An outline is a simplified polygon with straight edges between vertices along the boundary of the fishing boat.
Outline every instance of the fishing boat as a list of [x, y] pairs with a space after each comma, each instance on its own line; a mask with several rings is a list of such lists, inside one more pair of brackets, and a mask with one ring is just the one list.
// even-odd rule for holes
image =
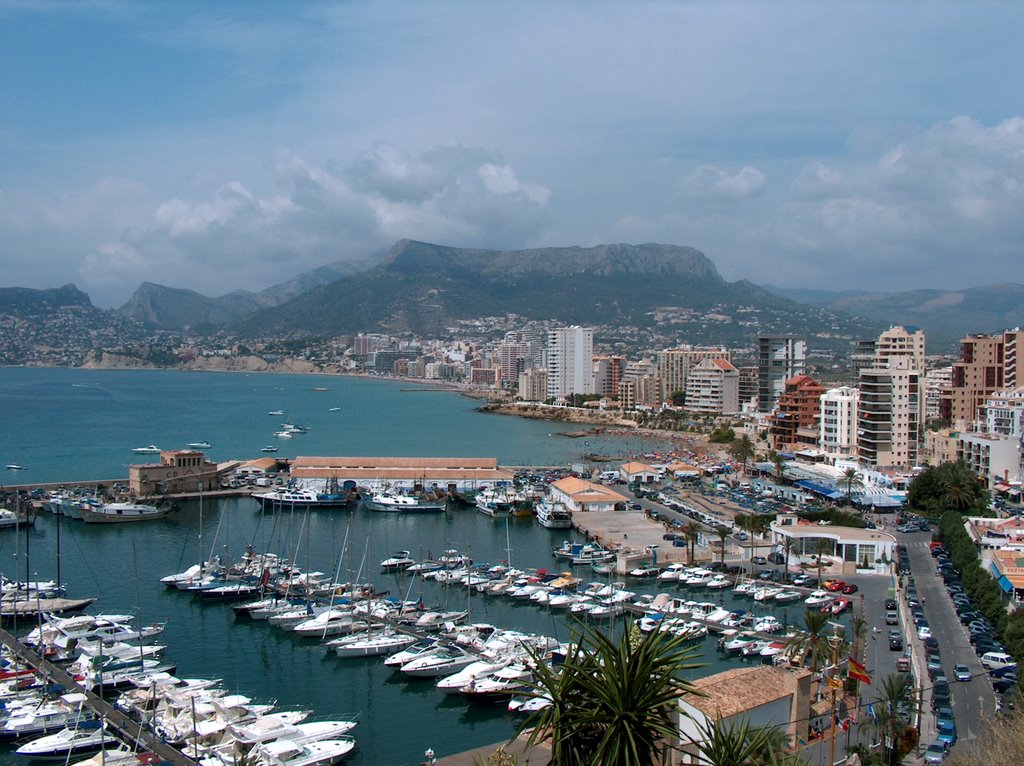
[[493, 517], [509, 517], [513, 515], [517, 499], [515, 490], [508, 487], [488, 487], [481, 490], [475, 497], [475, 505], [478, 511]]
[[570, 563], [574, 565], [590, 564], [609, 561], [615, 558], [615, 553], [593, 543], [573, 543], [566, 540], [563, 545], [553, 551], [556, 557], [569, 559]]
[[174, 509], [169, 503], [160, 507], [138, 503], [109, 503], [107, 504], [84, 504], [79, 509], [82, 520], [88, 523], [116, 523], [135, 522], [153, 520], [165, 517]]
[[567, 529], [572, 527], [572, 517], [571, 512], [561, 503], [546, 500], [537, 503], [535, 507], [537, 520], [540, 525], [549, 529]]
[[363, 497], [362, 503], [367, 510], [378, 512], [407, 513], [441, 513], [446, 510], [447, 502], [446, 498], [438, 498], [427, 495], [412, 495], [384, 490], [373, 494], [368, 498]]
[[132, 452], [136, 454], [160, 454], [162, 450], [160, 447], [154, 444], [150, 444], [150, 445], [142, 447], [133, 448]]
[[345, 508], [349, 503], [349, 498], [347, 494], [341, 493], [319, 493], [311, 489], [284, 487], [269, 492], [251, 495], [263, 510], [285, 509], [290, 510], [309, 510]]

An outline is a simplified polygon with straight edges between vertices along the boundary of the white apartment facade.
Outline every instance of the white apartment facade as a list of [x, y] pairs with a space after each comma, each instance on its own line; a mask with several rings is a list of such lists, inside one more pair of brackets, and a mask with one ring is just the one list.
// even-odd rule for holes
[[572, 326], [553, 329], [548, 332], [546, 350], [547, 392], [549, 398], [556, 398], [576, 394], [591, 394], [595, 393], [593, 362], [593, 328]]
[[691, 369], [687, 380], [685, 409], [690, 412], [701, 414], [727, 414], [739, 412], [739, 371], [726, 359], [705, 359]]
[[833, 461], [839, 458], [853, 456], [857, 454], [857, 428], [858, 406], [860, 391], [855, 387], [839, 387], [825, 392], [820, 398], [819, 447]]
[[785, 388], [785, 382], [805, 372], [806, 354], [806, 341], [795, 336], [783, 335], [763, 335], [758, 337], [758, 409], [762, 412], [771, 412]]

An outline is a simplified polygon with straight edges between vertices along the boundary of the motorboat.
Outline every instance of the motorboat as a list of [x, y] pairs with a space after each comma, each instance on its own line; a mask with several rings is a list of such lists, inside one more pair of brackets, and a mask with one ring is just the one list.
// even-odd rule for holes
[[784, 589], [772, 586], [766, 586], [758, 589], [753, 595], [753, 599], [758, 602], [762, 602], [773, 601], [780, 592]]
[[564, 504], [552, 501], [545, 500], [537, 503], [535, 506], [536, 517], [539, 524], [544, 527], [550, 529], [568, 529], [572, 527], [572, 515], [570, 510], [566, 508]]
[[368, 498], [364, 497], [362, 501], [364, 507], [368, 510], [378, 512], [407, 513], [443, 513], [447, 507], [447, 499], [426, 495], [413, 495], [388, 491], [381, 491], [373, 494]]
[[274, 716], [261, 716], [250, 722], [230, 724], [227, 729], [227, 741], [213, 750], [217, 757], [230, 763], [237, 763], [256, 746], [273, 741], [286, 740], [299, 745], [326, 740], [334, 740], [342, 738], [357, 725], [355, 721], [340, 720], [296, 723], [290, 723]]
[[757, 640], [755, 635], [748, 633], [740, 633], [728, 639], [721, 645], [723, 650], [729, 654], [740, 654], [746, 646]]
[[260, 452], [265, 453], [276, 453], [280, 449], [276, 446], [270, 445], [266, 445], [260, 449]]
[[343, 493], [319, 493], [313, 490], [304, 488], [284, 487], [271, 491], [252, 495], [263, 510], [307, 510], [345, 508], [350, 502], [348, 495]]
[[727, 575], [721, 574], [717, 574], [707, 582], [705, 587], [710, 590], [722, 590], [728, 588], [732, 585], [732, 580]]
[[142, 447], [133, 448], [132, 452], [136, 454], [160, 454], [162, 451], [160, 447], [154, 444], [150, 444], [150, 445]]
[[391, 571], [405, 569], [416, 563], [411, 557], [409, 551], [405, 550], [401, 550], [394, 553], [389, 557], [381, 561], [380, 565], [383, 570]]
[[19, 711], [19, 715], [11, 715], [0, 730], [0, 739], [14, 739], [56, 731], [96, 719], [95, 713], [86, 705], [87, 699], [85, 694], [77, 692], [63, 695], [55, 700], [44, 702], [29, 710]]
[[822, 608], [827, 610], [834, 615], [840, 615], [850, 607], [850, 602], [848, 598], [839, 597], [832, 604]]
[[683, 575], [687, 572], [688, 568], [683, 563], [672, 563], [660, 572], [657, 578], [659, 582], [672, 582], [679, 581]]
[[274, 416], [284, 416], [284, 413], [285, 414], [283, 410], [277, 409], [279, 410], [274, 410], [268, 411], [267, 415]]
[[741, 597], [751, 596], [758, 585], [758, 582], [754, 580], [745, 580], [735, 586], [732, 591], [733, 595]]
[[328, 642], [327, 646], [333, 649], [339, 657], [352, 657], [379, 656], [405, 649], [417, 641], [417, 636], [388, 629], [386, 630], [350, 636]]
[[753, 624], [753, 630], [758, 633], [774, 633], [782, 630], [782, 624], [777, 618], [772, 615], [767, 615], [757, 619]]
[[495, 671], [481, 678], [474, 679], [459, 690], [460, 695], [472, 702], [491, 702], [508, 699], [515, 693], [531, 682], [533, 678], [533, 671], [524, 664], [510, 664]]
[[691, 571], [684, 581], [681, 577], [680, 582], [688, 587], [693, 588], [703, 587], [715, 577], [715, 573], [707, 569], [699, 568]]
[[439, 638], [427, 638], [418, 641], [402, 650], [388, 656], [384, 661], [385, 666], [394, 667], [400, 667], [413, 660], [421, 656], [437, 649], [442, 645]]
[[789, 589], [787, 590], [783, 590], [776, 594], [774, 598], [774, 601], [781, 604], [786, 603], [791, 603], [803, 599], [804, 597], [800, 591]]
[[472, 558], [455, 549], [446, 549], [438, 560], [443, 567], [449, 569], [454, 569], [460, 567], [472, 565]]
[[19, 514], [6, 508], [0, 508], [0, 528], [16, 527], [27, 525], [34, 525], [36, 521], [36, 515], [31, 515]]
[[645, 566], [632, 569], [629, 573], [630, 577], [645, 578], [655, 578], [661, 571], [659, 567], [653, 566]]
[[461, 689], [473, 681], [484, 677], [508, 665], [510, 660], [502, 658], [497, 659], [483, 658], [474, 662], [457, 672], [440, 679], [435, 686], [446, 694], [459, 694]]
[[37, 760], [57, 760], [66, 761], [71, 757], [90, 754], [98, 751], [108, 745], [114, 746], [121, 744], [107, 731], [104, 723], [97, 720], [85, 721], [52, 734], [31, 740], [15, 750], [16, 755]]
[[406, 663], [400, 667], [400, 671], [407, 675], [415, 677], [436, 677], [450, 674], [456, 672], [478, 660], [477, 656], [456, 645], [445, 645], [432, 652], [427, 653]]
[[348, 737], [339, 739], [301, 743], [286, 739], [279, 739], [260, 745], [253, 749], [253, 758], [250, 762], [263, 766], [329, 766], [339, 761], [356, 747], [355, 739]]
[[785, 642], [777, 641], [772, 641], [766, 646], [762, 648], [759, 654], [762, 659], [768, 661], [772, 661], [775, 657], [779, 655], [784, 651], [786, 646]]
[[554, 549], [553, 552], [556, 557], [569, 559], [571, 564], [578, 565], [609, 561], [615, 558], [615, 553], [604, 548], [594, 543], [574, 543], [566, 540], [560, 547]]
[[296, 624], [291, 630], [298, 635], [308, 637], [323, 637], [334, 636], [346, 633], [351, 633], [356, 627], [366, 625], [361, 621], [354, 620], [352, 609], [346, 608], [333, 608], [322, 612], [314, 617]]
[[141, 503], [108, 503], [97, 505], [91, 504], [82, 506], [79, 510], [83, 521], [87, 523], [118, 523], [154, 520], [167, 516], [174, 507], [170, 504], [166, 504], [160, 507]]
[[836, 599], [833, 595], [827, 591], [819, 589], [812, 591], [804, 601], [805, 605], [810, 608], [821, 607], [832, 603]]
[[274, 432], [274, 436], [279, 439], [290, 439], [294, 438], [294, 433], [291, 431], [285, 430]]
[[207, 441], [198, 441], [196, 442], [187, 443], [187, 447], [192, 450], [197, 450], [201, 451], [211, 449], [213, 445]]

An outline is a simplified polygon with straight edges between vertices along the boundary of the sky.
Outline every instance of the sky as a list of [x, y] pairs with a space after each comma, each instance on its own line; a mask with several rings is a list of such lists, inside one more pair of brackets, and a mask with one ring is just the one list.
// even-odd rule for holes
[[1021, 280], [1024, 233], [1024, 3], [1012, 2], [527, 2], [160, 2], [0, 0], [0, 286], [55, 287], [72, 281], [102, 307], [122, 305], [143, 280], [217, 296], [239, 288], [257, 291], [328, 263], [379, 257], [402, 237], [455, 246], [499, 248], [656, 242], [692, 246], [707, 254], [724, 278], [792, 287], [871, 290], [950, 289]]

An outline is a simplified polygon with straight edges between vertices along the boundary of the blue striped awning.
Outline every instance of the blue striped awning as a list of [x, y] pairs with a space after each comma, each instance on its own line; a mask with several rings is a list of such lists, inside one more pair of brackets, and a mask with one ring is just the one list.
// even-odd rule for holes
[[1001, 575], [997, 581], [1000, 586], [1004, 592], [1009, 593], [1013, 592], [1014, 586], [1005, 575]]

